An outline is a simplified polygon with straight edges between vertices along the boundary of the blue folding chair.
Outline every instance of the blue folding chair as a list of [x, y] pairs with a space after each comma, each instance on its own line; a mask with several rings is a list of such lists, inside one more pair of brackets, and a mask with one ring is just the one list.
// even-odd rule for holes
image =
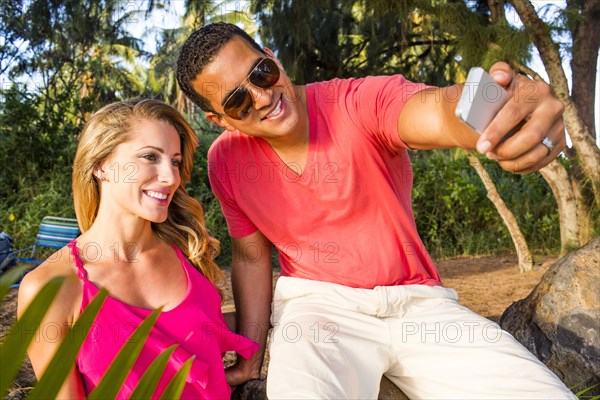
[[68, 244], [73, 239], [79, 236], [80, 230], [76, 219], [51, 216], [47, 216], [42, 219], [34, 244], [26, 248], [14, 251], [12, 255], [31, 250], [29, 257], [16, 257], [16, 261], [38, 265], [44, 261], [45, 257], [36, 256], [36, 252], [41, 248], [61, 248]]
[[[76, 219], [51, 216], [45, 216], [42, 220], [33, 245], [26, 248], [14, 251], [8, 255], [18, 262], [32, 264], [35, 266], [23, 270], [17, 282], [10, 287], [13, 288], [19, 287], [21, 280], [26, 273], [36, 266], [44, 262], [49, 252], [43, 249], [58, 249], [63, 247], [68, 244], [71, 240], [79, 236], [80, 230]], [[30, 251], [29, 257], [16, 257], [15, 254]], [[4, 272], [11, 268], [6, 268]], [[45, 255], [39, 253], [46, 253]]]

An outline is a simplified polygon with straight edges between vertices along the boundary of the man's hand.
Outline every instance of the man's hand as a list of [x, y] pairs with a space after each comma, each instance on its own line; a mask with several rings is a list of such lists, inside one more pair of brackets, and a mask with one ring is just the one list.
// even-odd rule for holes
[[[505, 62], [498, 62], [492, 66], [489, 72], [493, 79], [509, 91], [511, 98], [496, 116], [478, 139], [476, 147], [478, 151], [491, 159], [497, 160], [503, 169], [516, 173], [527, 173], [540, 169], [556, 158], [566, 145], [565, 133], [562, 117], [564, 106], [551, 92], [549, 85], [544, 82], [534, 81], [523, 75], [517, 75]], [[502, 142], [503, 138], [519, 124], [523, 124], [514, 135]]]
[[241, 364], [235, 364], [225, 370], [226, 380], [229, 385], [233, 388], [251, 379], [255, 379], [260, 378], [260, 370], [248, 370], [241, 367]]

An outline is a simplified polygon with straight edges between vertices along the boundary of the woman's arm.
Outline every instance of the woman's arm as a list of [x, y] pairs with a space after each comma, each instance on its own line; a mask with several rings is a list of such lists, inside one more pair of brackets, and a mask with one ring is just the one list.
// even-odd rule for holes
[[[18, 319], [22, 316], [27, 307], [47, 282], [56, 276], [63, 275], [71, 275], [66, 279], [49, 309], [40, 324], [28, 349], [28, 354], [37, 378], [40, 379], [64, 337], [68, 335], [68, 330], [72, 325], [78, 311], [78, 305], [81, 300], [81, 286], [79, 281], [71, 274], [68, 266], [63, 263], [51, 263], [45, 262], [24, 277], [19, 288], [18, 299]], [[74, 367], [64, 383], [57, 397], [59, 399], [85, 399], [84, 387], [79, 374]]]

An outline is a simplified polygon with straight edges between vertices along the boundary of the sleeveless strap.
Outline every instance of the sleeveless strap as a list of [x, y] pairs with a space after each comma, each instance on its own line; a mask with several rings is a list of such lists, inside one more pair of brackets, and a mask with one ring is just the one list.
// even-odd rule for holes
[[84, 281], [87, 281], [87, 272], [84, 267], [81, 259], [79, 255], [79, 250], [77, 247], [76, 237], [66, 245], [70, 248], [70, 253], [73, 258], [77, 268], [77, 274], [78, 278]]

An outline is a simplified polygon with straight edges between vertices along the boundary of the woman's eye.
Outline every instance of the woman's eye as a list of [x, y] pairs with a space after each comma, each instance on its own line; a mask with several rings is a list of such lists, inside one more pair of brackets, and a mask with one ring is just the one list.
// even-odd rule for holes
[[179, 160], [174, 159], [173, 161], [172, 159], [172, 163], [175, 167], [180, 168], [181, 168], [182, 164], [182, 162], [183, 161]]
[[155, 161], [159, 158], [154, 154], [149, 153], [147, 154], [143, 154], [141, 157], [147, 160], [151, 161]]

